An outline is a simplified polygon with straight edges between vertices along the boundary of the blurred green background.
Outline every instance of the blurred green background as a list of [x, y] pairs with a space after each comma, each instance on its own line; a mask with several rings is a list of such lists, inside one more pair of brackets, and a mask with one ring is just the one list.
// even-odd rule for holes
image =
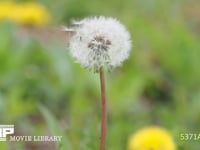
[[[62, 25], [70, 26], [70, 19], [80, 19], [87, 16], [97, 16], [102, 15], [116, 17], [126, 25], [132, 36], [133, 46], [130, 57], [122, 66], [106, 74], [108, 98], [108, 128], [107, 149], [112, 150], [126, 150], [128, 139], [131, 134], [142, 127], [152, 125], [157, 125], [168, 129], [172, 134], [179, 150], [195, 150], [199, 149], [200, 145], [199, 141], [180, 141], [180, 133], [189, 132], [200, 133], [200, 35], [200, 2], [196, 0], [103, 0], [61, 0], [57, 1], [53, 0], [34, 0], [33, 2], [44, 6], [49, 12], [51, 18], [48, 25], [38, 26], [33, 23], [21, 24], [10, 21], [0, 20], [0, 124], [15, 124], [15, 135], [63, 135], [64, 141], [56, 144], [48, 143], [20, 142], [0, 142], [0, 149], [19, 150], [31, 150], [35, 149], [48, 150], [62, 149], [73, 150], [94, 150], [98, 149], [99, 142], [100, 114], [100, 99], [99, 76], [82, 68], [79, 64], [76, 64], [69, 54], [67, 44], [66, 35], [60, 30]], [[17, 3], [23, 3], [29, 0], [18, 0]]]

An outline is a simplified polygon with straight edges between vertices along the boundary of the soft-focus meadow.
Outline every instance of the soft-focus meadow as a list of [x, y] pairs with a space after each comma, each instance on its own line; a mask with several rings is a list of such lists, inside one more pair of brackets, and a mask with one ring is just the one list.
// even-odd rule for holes
[[[60, 30], [63, 25], [70, 26], [70, 19], [80, 19], [87, 16], [97, 16], [102, 15], [116, 17], [126, 25], [132, 36], [133, 46], [130, 57], [122, 66], [106, 74], [108, 98], [108, 127], [107, 150], [126, 150], [129, 136], [140, 128], [151, 125], [156, 125], [167, 129], [172, 135], [179, 150], [198, 150], [200, 146], [200, 140], [180, 141], [180, 134], [185, 132], [200, 133], [200, 10], [200, 2], [196, 0], [105, 0], [98, 1], [85, 0], [35, 0], [31, 2], [44, 6], [48, 12], [39, 11], [31, 4], [30, 8], [21, 7], [16, 13], [3, 3], [8, 1], [0, 1], [0, 124], [15, 124], [15, 135], [64, 135], [61, 143], [41, 142], [0, 142], [1, 150], [69, 150], [97, 150], [99, 145], [100, 119], [100, 99], [99, 76], [83, 68], [72, 59], [68, 52], [67, 43], [67, 35]], [[29, 0], [18, 0], [20, 6]], [[30, 18], [26, 16], [21, 18], [19, 17], [25, 14], [30, 14]]]

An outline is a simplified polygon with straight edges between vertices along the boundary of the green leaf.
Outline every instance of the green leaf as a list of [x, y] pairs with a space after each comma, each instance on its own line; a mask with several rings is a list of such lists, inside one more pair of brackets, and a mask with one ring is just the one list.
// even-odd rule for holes
[[39, 105], [39, 109], [46, 121], [48, 125], [48, 127], [50, 131], [53, 135], [57, 135], [62, 136], [62, 140], [60, 142], [56, 143], [57, 148], [60, 150], [72, 150], [71, 145], [67, 137], [64, 133], [60, 126], [59, 125], [54, 117], [48, 109], [41, 105]]

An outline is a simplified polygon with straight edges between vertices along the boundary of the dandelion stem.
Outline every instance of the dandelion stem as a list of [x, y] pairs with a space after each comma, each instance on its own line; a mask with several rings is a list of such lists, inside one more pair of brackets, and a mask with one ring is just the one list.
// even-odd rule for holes
[[102, 113], [101, 120], [101, 131], [100, 146], [100, 150], [105, 150], [106, 148], [106, 141], [107, 125], [107, 111], [106, 96], [106, 87], [105, 82], [104, 71], [102, 67], [100, 70], [100, 76], [101, 92], [101, 109]]

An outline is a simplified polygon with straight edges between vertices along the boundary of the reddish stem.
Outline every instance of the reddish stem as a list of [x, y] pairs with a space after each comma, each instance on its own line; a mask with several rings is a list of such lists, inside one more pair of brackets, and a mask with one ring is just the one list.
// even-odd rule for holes
[[107, 125], [107, 107], [106, 100], [107, 102], [106, 97], [106, 89], [105, 82], [104, 71], [102, 67], [100, 70], [100, 76], [101, 92], [101, 109], [102, 113], [101, 122], [101, 131], [100, 146], [100, 150], [105, 150], [106, 148], [106, 141]]

